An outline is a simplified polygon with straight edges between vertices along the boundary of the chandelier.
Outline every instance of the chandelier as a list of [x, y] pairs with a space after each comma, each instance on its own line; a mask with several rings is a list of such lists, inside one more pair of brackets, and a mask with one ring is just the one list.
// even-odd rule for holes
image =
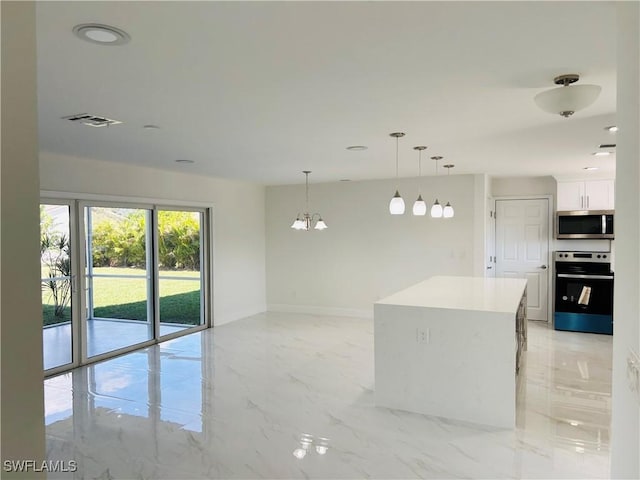
[[311, 229], [311, 225], [315, 220], [315, 225], [313, 228], [317, 230], [324, 230], [328, 227], [319, 213], [309, 214], [309, 184], [308, 177], [311, 171], [302, 171], [305, 175], [306, 208], [304, 213], [297, 215], [296, 219], [290, 227], [296, 230], [305, 230], [307, 231]]

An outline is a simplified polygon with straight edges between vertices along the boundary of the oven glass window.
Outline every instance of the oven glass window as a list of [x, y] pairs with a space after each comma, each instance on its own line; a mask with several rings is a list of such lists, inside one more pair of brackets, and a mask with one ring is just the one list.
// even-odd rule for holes
[[613, 280], [601, 280], [562, 278], [556, 278], [556, 312], [562, 312], [609, 315], [612, 313], [613, 305]]

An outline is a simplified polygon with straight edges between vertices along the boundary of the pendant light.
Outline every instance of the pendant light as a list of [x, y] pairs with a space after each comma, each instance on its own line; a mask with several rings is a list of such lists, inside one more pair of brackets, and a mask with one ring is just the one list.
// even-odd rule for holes
[[307, 231], [310, 230], [312, 222], [317, 218], [314, 229], [321, 230], [328, 228], [326, 224], [319, 213], [309, 214], [309, 182], [308, 177], [311, 171], [302, 171], [305, 175], [306, 208], [305, 212], [301, 216], [299, 213], [290, 228], [297, 230], [303, 230]]
[[[404, 214], [405, 210], [405, 204], [403, 199], [400, 195], [398, 189], [396, 189], [395, 193], [391, 200], [389, 204], [389, 211], [391, 215], [400, 215]], [[397, 185], [398, 176], [399, 154], [398, 152], [399, 138], [403, 137], [405, 133], [400, 132], [396, 132], [389, 135], [396, 138], [396, 183]]]
[[[439, 202], [437, 197], [431, 209], [430, 214], [432, 218], [442, 218], [443, 214], [443, 207]], [[438, 161], [442, 159], [442, 156], [434, 156], [430, 158], [436, 162], [436, 177], [438, 174]]]
[[[454, 210], [449, 201], [447, 203], [443, 210], [443, 217], [446, 218], [452, 218], [454, 215]], [[447, 169], [447, 177], [449, 177], [451, 167], [452, 168], [454, 168], [455, 164], [447, 164], [442, 166]]]
[[[422, 197], [420, 193], [417, 199], [413, 205], [413, 216], [424, 216], [427, 210], [427, 206]], [[422, 151], [426, 149], [426, 146], [417, 146], [413, 148], [419, 152], [419, 180], [421, 177], [421, 155]]]

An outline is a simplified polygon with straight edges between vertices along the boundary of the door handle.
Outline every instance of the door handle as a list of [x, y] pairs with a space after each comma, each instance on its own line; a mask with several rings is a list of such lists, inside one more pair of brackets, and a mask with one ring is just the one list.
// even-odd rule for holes
[[542, 268], [541, 269], [545, 270], [547, 269], [547, 265], [542, 265], [538, 268]]

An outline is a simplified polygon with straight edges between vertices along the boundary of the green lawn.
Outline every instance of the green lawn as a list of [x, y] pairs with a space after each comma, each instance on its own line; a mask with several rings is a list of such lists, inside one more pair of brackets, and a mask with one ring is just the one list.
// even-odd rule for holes
[[[142, 278], [104, 278], [96, 277], [94, 281], [94, 317], [128, 319], [145, 321], [147, 317], [147, 301], [146, 280]], [[195, 325], [200, 324], [200, 291], [199, 272], [189, 271], [160, 271], [160, 318], [161, 322]], [[66, 309], [64, 317], [55, 317], [53, 311], [53, 301], [48, 290], [43, 288], [43, 308], [44, 326], [70, 320], [70, 308]], [[94, 268], [94, 274], [144, 275], [145, 271], [140, 269], [126, 268], [102, 268]], [[163, 279], [162, 276], [180, 277], [180, 279]]]

